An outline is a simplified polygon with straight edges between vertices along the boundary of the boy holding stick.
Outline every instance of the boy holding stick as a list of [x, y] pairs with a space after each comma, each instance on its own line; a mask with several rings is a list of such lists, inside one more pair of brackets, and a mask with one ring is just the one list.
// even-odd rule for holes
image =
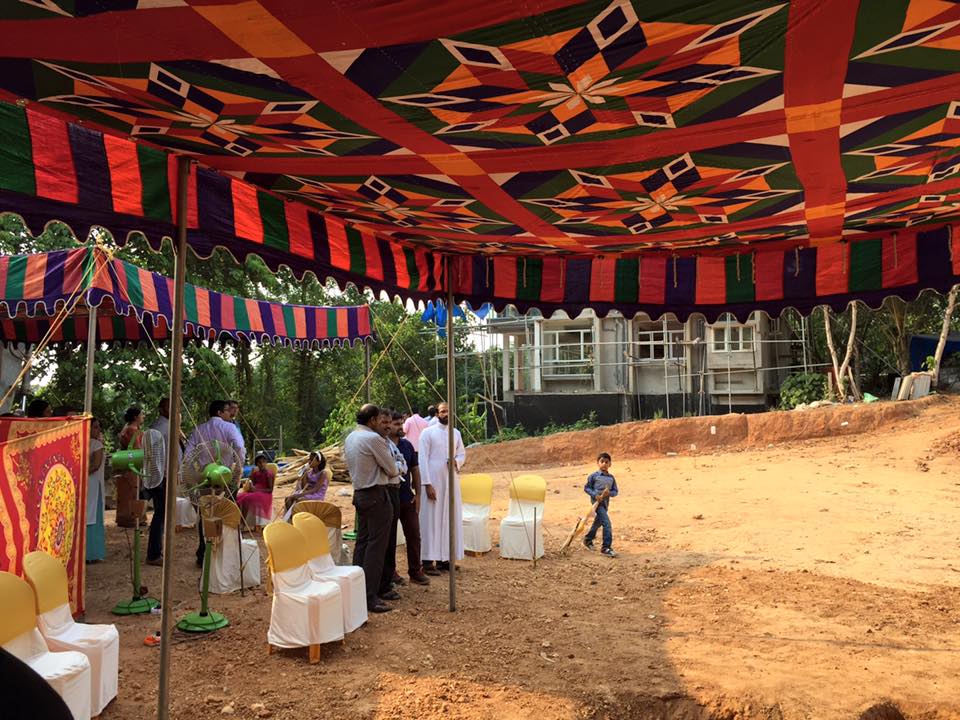
[[608, 512], [609, 498], [619, 495], [615, 477], [608, 472], [613, 460], [608, 452], [601, 452], [597, 457], [598, 470], [589, 476], [585, 485], [584, 490], [596, 506], [594, 521], [590, 529], [584, 537], [583, 544], [588, 549], [593, 550], [595, 537], [599, 529], [602, 528], [602, 541], [601, 554], [615, 559], [618, 555], [612, 548], [613, 534]]

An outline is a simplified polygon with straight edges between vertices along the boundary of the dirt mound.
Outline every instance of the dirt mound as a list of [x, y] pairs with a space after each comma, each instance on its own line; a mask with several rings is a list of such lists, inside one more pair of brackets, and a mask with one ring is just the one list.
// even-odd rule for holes
[[[591, 703], [592, 709], [584, 716], [591, 720], [694, 720], [783, 720], [783, 715], [778, 704], [768, 707], [749, 701], [734, 701], [723, 698], [708, 703], [704, 703], [684, 694], [674, 694], [661, 697], [655, 697], [638, 694], [619, 694], [611, 698], [598, 698]], [[869, 720], [881, 720], [877, 717]]]
[[765, 447], [770, 444], [869, 432], [917, 416], [933, 404], [946, 401], [940, 396], [932, 396], [916, 401], [874, 403], [867, 405], [836, 405], [801, 411], [778, 411], [754, 414], [736, 414], [634, 422], [494, 444], [470, 449], [471, 465], [489, 470], [501, 468], [530, 468], [544, 465], [581, 464], [605, 450], [618, 458], [632, 458], [751, 447]]

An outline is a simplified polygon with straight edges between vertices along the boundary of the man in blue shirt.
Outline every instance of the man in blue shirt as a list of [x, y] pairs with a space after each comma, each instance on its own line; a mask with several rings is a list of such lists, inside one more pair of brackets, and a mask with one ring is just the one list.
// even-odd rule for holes
[[421, 541], [419, 520], [420, 490], [420, 480], [417, 453], [412, 443], [404, 437], [402, 425], [403, 415], [397, 411], [393, 412], [390, 437], [406, 461], [407, 472], [401, 477], [399, 496], [399, 520], [405, 537], [409, 579], [411, 583], [428, 586], [429, 580], [423, 572], [421, 558]]
[[594, 541], [598, 530], [602, 527], [602, 543], [601, 554], [613, 558], [617, 557], [617, 553], [612, 549], [612, 526], [608, 515], [609, 499], [618, 495], [618, 490], [615, 478], [608, 471], [613, 462], [609, 453], [602, 452], [597, 457], [598, 470], [589, 476], [583, 490], [591, 497], [591, 503], [598, 503], [593, 524], [585, 536], [582, 544], [590, 550], [594, 549]]

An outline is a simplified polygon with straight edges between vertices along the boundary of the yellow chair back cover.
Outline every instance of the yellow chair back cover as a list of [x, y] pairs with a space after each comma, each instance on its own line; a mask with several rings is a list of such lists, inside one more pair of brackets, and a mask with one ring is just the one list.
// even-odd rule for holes
[[297, 512], [292, 519], [294, 527], [302, 533], [306, 541], [307, 550], [309, 557], [322, 557], [330, 553], [327, 526], [318, 518], [309, 512]]
[[287, 522], [275, 521], [266, 526], [263, 531], [263, 537], [268, 550], [268, 561], [273, 573], [278, 573], [298, 567], [305, 564], [309, 558], [305, 536], [297, 528]]
[[463, 503], [479, 505], [490, 505], [492, 501], [493, 489], [494, 480], [490, 474], [465, 474], [460, 477], [461, 491]]
[[279, 472], [279, 465], [276, 463], [267, 463], [266, 468], [274, 473], [274, 479]]
[[33, 590], [36, 600], [36, 610], [39, 615], [69, 603], [68, 579], [66, 569], [62, 563], [44, 551], [35, 551], [26, 555], [23, 560], [25, 578]]
[[29, 631], [36, 626], [36, 603], [33, 591], [28, 583], [19, 577], [7, 572], [0, 572], [0, 646]]
[[529, 474], [525, 474], [514, 478], [510, 485], [510, 498], [521, 501], [542, 503], [545, 501], [546, 489], [546, 482], [541, 476]]
[[236, 529], [240, 527], [242, 520], [242, 516], [239, 507], [232, 501], [227, 498], [211, 495], [208, 495], [199, 497], [200, 512], [201, 518], [209, 520], [221, 520], [224, 526]]
[[342, 513], [339, 507], [331, 503], [317, 500], [304, 500], [297, 503], [294, 508], [295, 513], [304, 512], [312, 514], [321, 520], [325, 526], [340, 529], [342, 526]]

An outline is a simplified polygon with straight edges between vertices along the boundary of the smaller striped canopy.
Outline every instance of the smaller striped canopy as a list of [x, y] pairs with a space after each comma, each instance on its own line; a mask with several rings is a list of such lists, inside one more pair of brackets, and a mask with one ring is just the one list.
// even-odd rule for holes
[[[98, 245], [28, 255], [0, 256], [0, 341], [36, 343], [52, 331], [49, 342], [85, 342], [89, 328], [88, 307], [97, 307], [97, 339], [102, 342], [162, 341], [169, 338], [173, 314], [173, 279], [113, 257]], [[234, 296], [187, 284], [185, 288], [185, 334], [201, 339], [223, 339], [307, 348], [347, 345], [372, 337], [370, 306], [309, 306], [278, 303]], [[60, 324], [58, 316], [64, 308], [72, 310]]]

